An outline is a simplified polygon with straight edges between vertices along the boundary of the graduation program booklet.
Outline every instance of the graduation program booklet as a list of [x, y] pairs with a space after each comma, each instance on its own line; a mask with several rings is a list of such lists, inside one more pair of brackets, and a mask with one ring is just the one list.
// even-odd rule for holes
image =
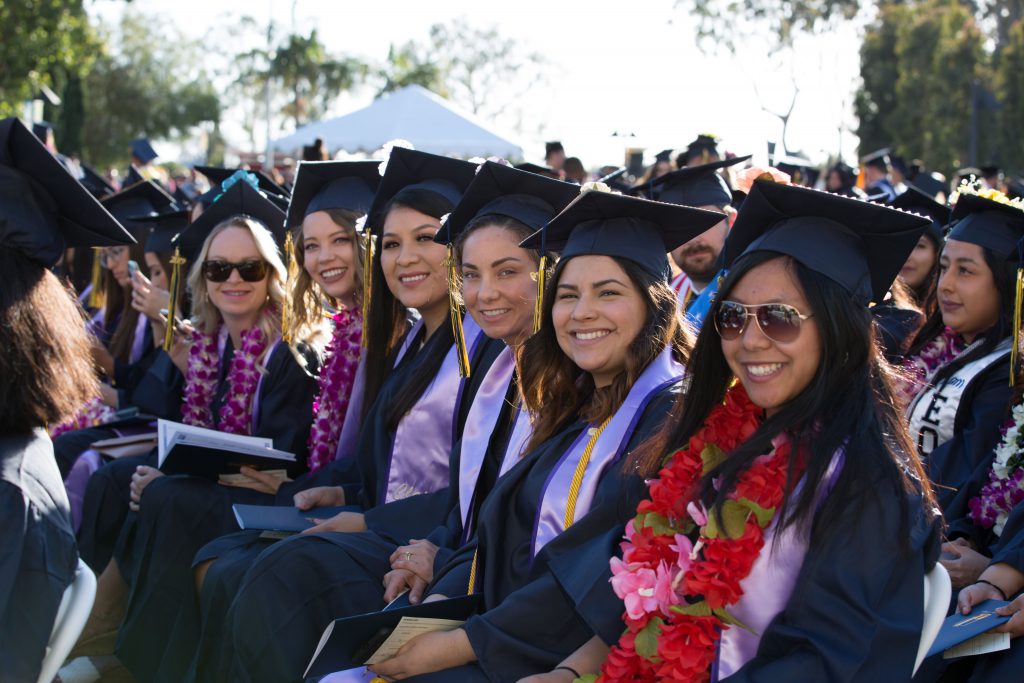
[[185, 474], [215, 479], [222, 474], [237, 473], [243, 465], [259, 470], [279, 469], [295, 462], [294, 454], [274, 449], [272, 439], [268, 438], [237, 435], [160, 419], [157, 424], [158, 468], [166, 474]]
[[346, 511], [357, 510], [355, 506], [321, 507], [303, 511], [293, 506], [253, 505], [235, 504], [232, 506], [237, 522], [242, 530], [251, 530], [293, 532], [300, 532], [315, 526], [314, 520], [331, 518], [341, 512]]
[[994, 609], [1010, 604], [1006, 601], [994, 600], [987, 600], [973, 607], [970, 615], [963, 615], [959, 611], [946, 618], [937, 636], [928, 653], [929, 657], [945, 651], [1001, 625], [1011, 620], [1011, 616], [1001, 616], [995, 613]]
[[448, 599], [338, 619], [327, 626], [303, 677], [321, 677], [331, 673], [385, 660], [391, 657], [400, 647], [413, 638], [424, 633], [456, 629], [479, 609], [481, 595], [468, 595]]

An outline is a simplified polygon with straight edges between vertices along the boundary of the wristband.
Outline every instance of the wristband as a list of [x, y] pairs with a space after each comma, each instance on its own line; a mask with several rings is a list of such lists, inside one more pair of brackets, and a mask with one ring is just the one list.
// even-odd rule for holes
[[576, 679], [581, 678], [581, 674], [571, 667], [563, 665], [555, 667], [554, 671], [560, 670], [564, 670], [568, 671], [573, 674]]
[[980, 579], [975, 582], [975, 584], [984, 584], [989, 586], [993, 588], [1000, 593], [1004, 601], [1009, 600], [1004, 590], [998, 586], [991, 582], [983, 579]]

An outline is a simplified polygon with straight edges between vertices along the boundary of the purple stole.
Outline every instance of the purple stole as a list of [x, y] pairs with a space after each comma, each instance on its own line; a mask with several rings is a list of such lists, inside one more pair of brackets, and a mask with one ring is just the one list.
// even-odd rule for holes
[[[437, 374], [417, 402], [400, 421], [391, 444], [387, 467], [387, 477], [382, 483], [384, 487], [378, 500], [385, 503], [421, 494], [434, 492], [448, 485], [450, 476], [449, 469], [451, 448], [458, 436], [458, 414], [465, 382], [459, 375], [457, 349], [454, 343], [447, 353]], [[465, 316], [463, 326], [470, 358], [485, 335], [470, 316]], [[399, 354], [401, 359], [423, 324], [421, 319], [407, 335]]]
[[[672, 347], [667, 347], [647, 367], [633, 385], [623, 403], [610, 420], [597, 440], [586, 468], [576, 501], [575, 519], [581, 519], [588, 511], [605, 472], [617, 462], [623, 453], [644, 410], [651, 399], [667, 386], [679, 381], [685, 372], [683, 366], [674, 360]], [[534, 558], [546, 544], [565, 530], [564, 521], [574, 474], [592, 435], [599, 425], [593, 424], [584, 429], [551, 471], [543, 488], [533, 534], [532, 550]]]
[[[781, 515], [777, 514], [764, 533], [765, 543], [749, 574], [740, 584], [744, 595], [729, 609], [730, 613], [754, 632], [737, 627], [731, 627], [723, 632], [717, 647], [717, 657], [713, 665], [711, 681], [715, 682], [732, 675], [755, 657], [761, 637], [775, 617], [784, 609], [791, 596], [808, 549], [808, 541], [802, 524], [792, 524], [777, 534], [777, 524]], [[842, 469], [843, 455], [841, 450], [833, 458], [818, 496], [819, 507], [832, 489]], [[806, 481], [802, 478], [794, 488], [790, 500], [795, 500]], [[776, 449], [786, 437], [779, 435], [772, 440]]]
[[138, 317], [134, 332], [132, 345], [129, 358], [129, 362], [134, 364], [141, 359], [145, 351], [144, 345], [145, 337], [145, 331], [148, 324], [148, 320], [145, 315], [140, 313]]
[[[458, 481], [459, 498], [464, 538], [471, 525], [470, 516], [474, 494], [491, 439], [505, 406], [506, 395], [515, 373], [515, 359], [513, 349], [506, 347], [498, 356], [488, 370], [478, 389], [471, 406], [463, 429], [460, 450]], [[519, 460], [520, 452], [530, 434], [530, 422], [522, 411], [517, 409], [514, 427], [503, 457], [501, 475]]]

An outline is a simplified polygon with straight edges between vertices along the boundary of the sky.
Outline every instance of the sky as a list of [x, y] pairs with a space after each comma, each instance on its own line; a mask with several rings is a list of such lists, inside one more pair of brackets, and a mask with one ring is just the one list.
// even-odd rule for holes
[[[544, 140], [561, 140], [570, 156], [579, 156], [587, 167], [622, 163], [625, 146], [646, 148], [648, 160], [660, 149], [683, 147], [700, 132], [720, 135], [727, 150], [765, 160], [767, 141], [781, 142], [781, 122], [762, 108], [783, 112], [789, 107], [795, 83], [799, 91], [787, 135], [788, 148], [821, 163], [840, 152], [846, 160], [856, 159], [855, 118], [852, 113], [853, 93], [859, 81], [858, 28], [852, 24], [824, 36], [801, 39], [792, 54], [768, 56], [765, 41], [749, 40], [735, 54], [702, 52], [696, 42], [694, 21], [687, 15], [686, 4], [668, 0], [593, 0], [585, 1], [523, 0], [501, 5], [469, 0], [376, 0], [370, 4], [338, 0], [255, 0], [245, 3], [229, 0], [134, 0], [129, 7], [177, 26], [188, 37], [209, 39], [210, 26], [225, 27], [247, 13], [264, 26], [271, 15], [281, 30], [307, 33], [313, 26], [330, 51], [384, 63], [390, 45], [413, 40], [427, 42], [429, 26], [462, 17], [474, 27], [493, 27], [545, 58], [545, 82], [525, 93], [521, 103], [530, 115], [519, 133], [500, 120], [495, 129], [522, 145], [527, 160], [542, 161]], [[330, 114], [341, 115], [372, 103], [373, 89], [363, 88], [339, 97]], [[115, 21], [127, 4], [120, 0], [93, 0], [86, 8], [106, 21]], [[240, 126], [228, 119], [223, 127], [231, 143], [246, 145]], [[631, 137], [612, 137], [613, 132], [628, 133]]]

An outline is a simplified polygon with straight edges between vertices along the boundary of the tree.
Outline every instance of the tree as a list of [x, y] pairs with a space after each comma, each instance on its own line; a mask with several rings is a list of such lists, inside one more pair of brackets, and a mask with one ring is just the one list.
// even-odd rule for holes
[[419, 85], [444, 97], [450, 97], [445, 81], [445, 75], [438, 63], [431, 61], [427, 49], [413, 41], [409, 41], [400, 46], [390, 45], [386, 64], [376, 70], [377, 75], [384, 83], [378, 90], [378, 95], [398, 90], [411, 85]]
[[21, 102], [31, 97], [41, 85], [54, 86], [52, 71], [64, 68], [68, 73], [81, 74], [88, 69], [97, 45], [97, 39], [88, 22], [81, 0], [3, 0], [0, 4], [0, 116], [21, 115]]
[[96, 57], [95, 64], [82, 83], [85, 115], [82, 137], [83, 158], [101, 165], [126, 163], [128, 159], [128, 144], [134, 138], [145, 136], [157, 138], [180, 135], [203, 122], [217, 122], [221, 107], [218, 94], [200, 61], [204, 47], [138, 13], [126, 12], [118, 28], [105, 30], [107, 45]]
[[996, 79], [996, 90], [1001, 98], [1002, 107], [999, 112], [999, 123], [997, 127], [1000, 137], [999, 149], [1001, 153], [998, 160], [1007, 168], [1018, 173], [1024, 172], [1024, 139], [1020, 134], [1021, 123], [1024, 119], [1024, 20], [1020, 20], [1007, 30], [1007, 40], [998, 58]]

